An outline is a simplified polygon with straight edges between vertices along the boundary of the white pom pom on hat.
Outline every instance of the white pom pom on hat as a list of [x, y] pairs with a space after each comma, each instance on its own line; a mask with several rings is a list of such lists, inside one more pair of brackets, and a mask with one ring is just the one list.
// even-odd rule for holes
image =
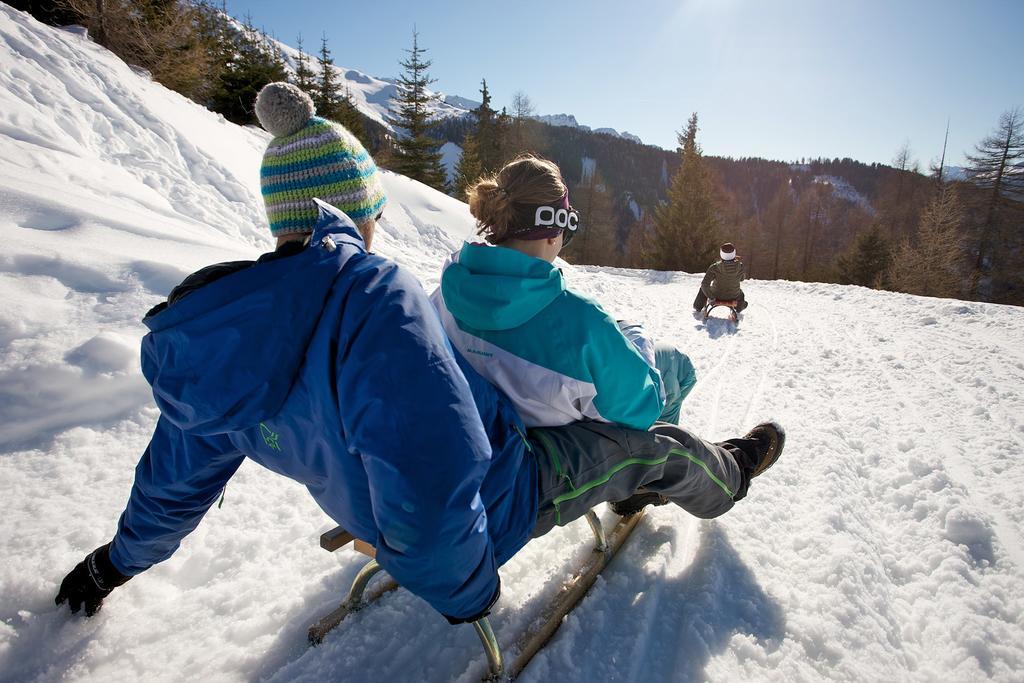
[[720, 256], [723, 261], [727, 261], [735, 259], [736, 255], [736, 251], [734, 245], [731, 243], [726, 243], [721, 246], [720, 251]]
[[263, 127], [275, 137], [286, 137], [299, 131], [315, 114], [315, 106], [310, 96], [294, 85], [286, 82], [274, 82], [263, 87], [257, 95], [255, 107], [257, 117]]

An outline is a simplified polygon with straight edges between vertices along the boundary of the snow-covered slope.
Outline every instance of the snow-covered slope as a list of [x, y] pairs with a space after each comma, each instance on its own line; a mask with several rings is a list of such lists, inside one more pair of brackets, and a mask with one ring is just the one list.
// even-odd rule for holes
[[[77, 36], [46, 28], [0, 4], [0, 492], [0, 681], [163, 681], [478, 680], [486, 662], [471, 627], [451, 627], [418, 599], [401, 590], [343, 624], [320, 648], [307, 649], [304, 628], [339, 600], [361, 563], [351, 551], [330, 555], [317, 547], [317, 534], [332, 525], [301, 487], [250, 464], [242, 465], [225, 497], [173, 558], [118, 589], [94, 619], [71, 618], [52, 604], [59, 580], [88, 551], [109, 539], [157, 415], [137, 363], [142, 314], [187, 272], [218, 259], [250, 258], [269, 245], [256, 176], [265, 133], [232, 125], [138, 76], [109, 54]], [[571, 286], [598, 299], [616, 316], [645, 322], [652, 333], [691, 354], [700, 382], [684, 405], [683, 423], [711, 439], [726, 438], [771, 415], [788, 426], [787, 454], [728, 516], [700, 522], [669, 506], [655, 509], [591, 594], [522, 677], [528, 681], [862, 680], [1017, 681], [1024, 666], [1024, 348], [1024, 313], [1018, 308], [913, 297], [831, 285], [754, 281], [746, 288], [753, 304], [737, 329], [722, 320], [701, 327], [686, 314], [698, 275], [564, 266]], [[378, 251], [403, 263], [433, 288], [442, 258], [473, 230], [465, 205], [401, 176], [385, 175], [389, 205], [378, 236]], [[534, 541], [502, 569], [503, 594], [492, 619], [500, 640], [535, 616], [561, 577], [590, 550], [587, 525], [579, 522]]]

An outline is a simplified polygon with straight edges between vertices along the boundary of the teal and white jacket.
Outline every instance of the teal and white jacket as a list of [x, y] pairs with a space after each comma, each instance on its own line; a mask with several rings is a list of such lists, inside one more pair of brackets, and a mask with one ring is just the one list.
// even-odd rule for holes
[[556, 426], [587, 419], [618, 423], [631, 428], [647, 430], [660, 415], [664, 405], [660, 374], [622, 333], [615, 320], [594, 301], [566, 289], [561, 272], [550, 263], [509, 248], [467, 243], [445, 263], [440, 288], [431, 296], [451, 342], [480, 374], [498, 387], [512, 400], [527, 427]]

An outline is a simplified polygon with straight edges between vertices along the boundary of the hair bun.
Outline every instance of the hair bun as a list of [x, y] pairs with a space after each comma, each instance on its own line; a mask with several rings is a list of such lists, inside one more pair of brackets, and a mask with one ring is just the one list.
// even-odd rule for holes
[[310, 96], [293, 84], [282, 82], [274, 82], [263, 87], [257, 95], [255, 107], [257, 117], [264, 129], [276, 137], [285, 137], [298, 132], [315, 114], [315, 106]]

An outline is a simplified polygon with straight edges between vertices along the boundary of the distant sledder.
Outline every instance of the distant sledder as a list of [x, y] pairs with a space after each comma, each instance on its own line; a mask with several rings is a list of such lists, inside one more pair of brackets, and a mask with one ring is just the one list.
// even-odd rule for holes
[[748, 305], [740, 285], [747, 275], [745, 263], [737, 256], [735, 246], [731, 243], [725, 243], [720, 248], [720, 260], [709, 266], [693, 304], [694, 314], [706, 322], [712, 310], [718, 307], [730, 308], [730, 318], [734, 323], [738, 322], [738, 316]]

